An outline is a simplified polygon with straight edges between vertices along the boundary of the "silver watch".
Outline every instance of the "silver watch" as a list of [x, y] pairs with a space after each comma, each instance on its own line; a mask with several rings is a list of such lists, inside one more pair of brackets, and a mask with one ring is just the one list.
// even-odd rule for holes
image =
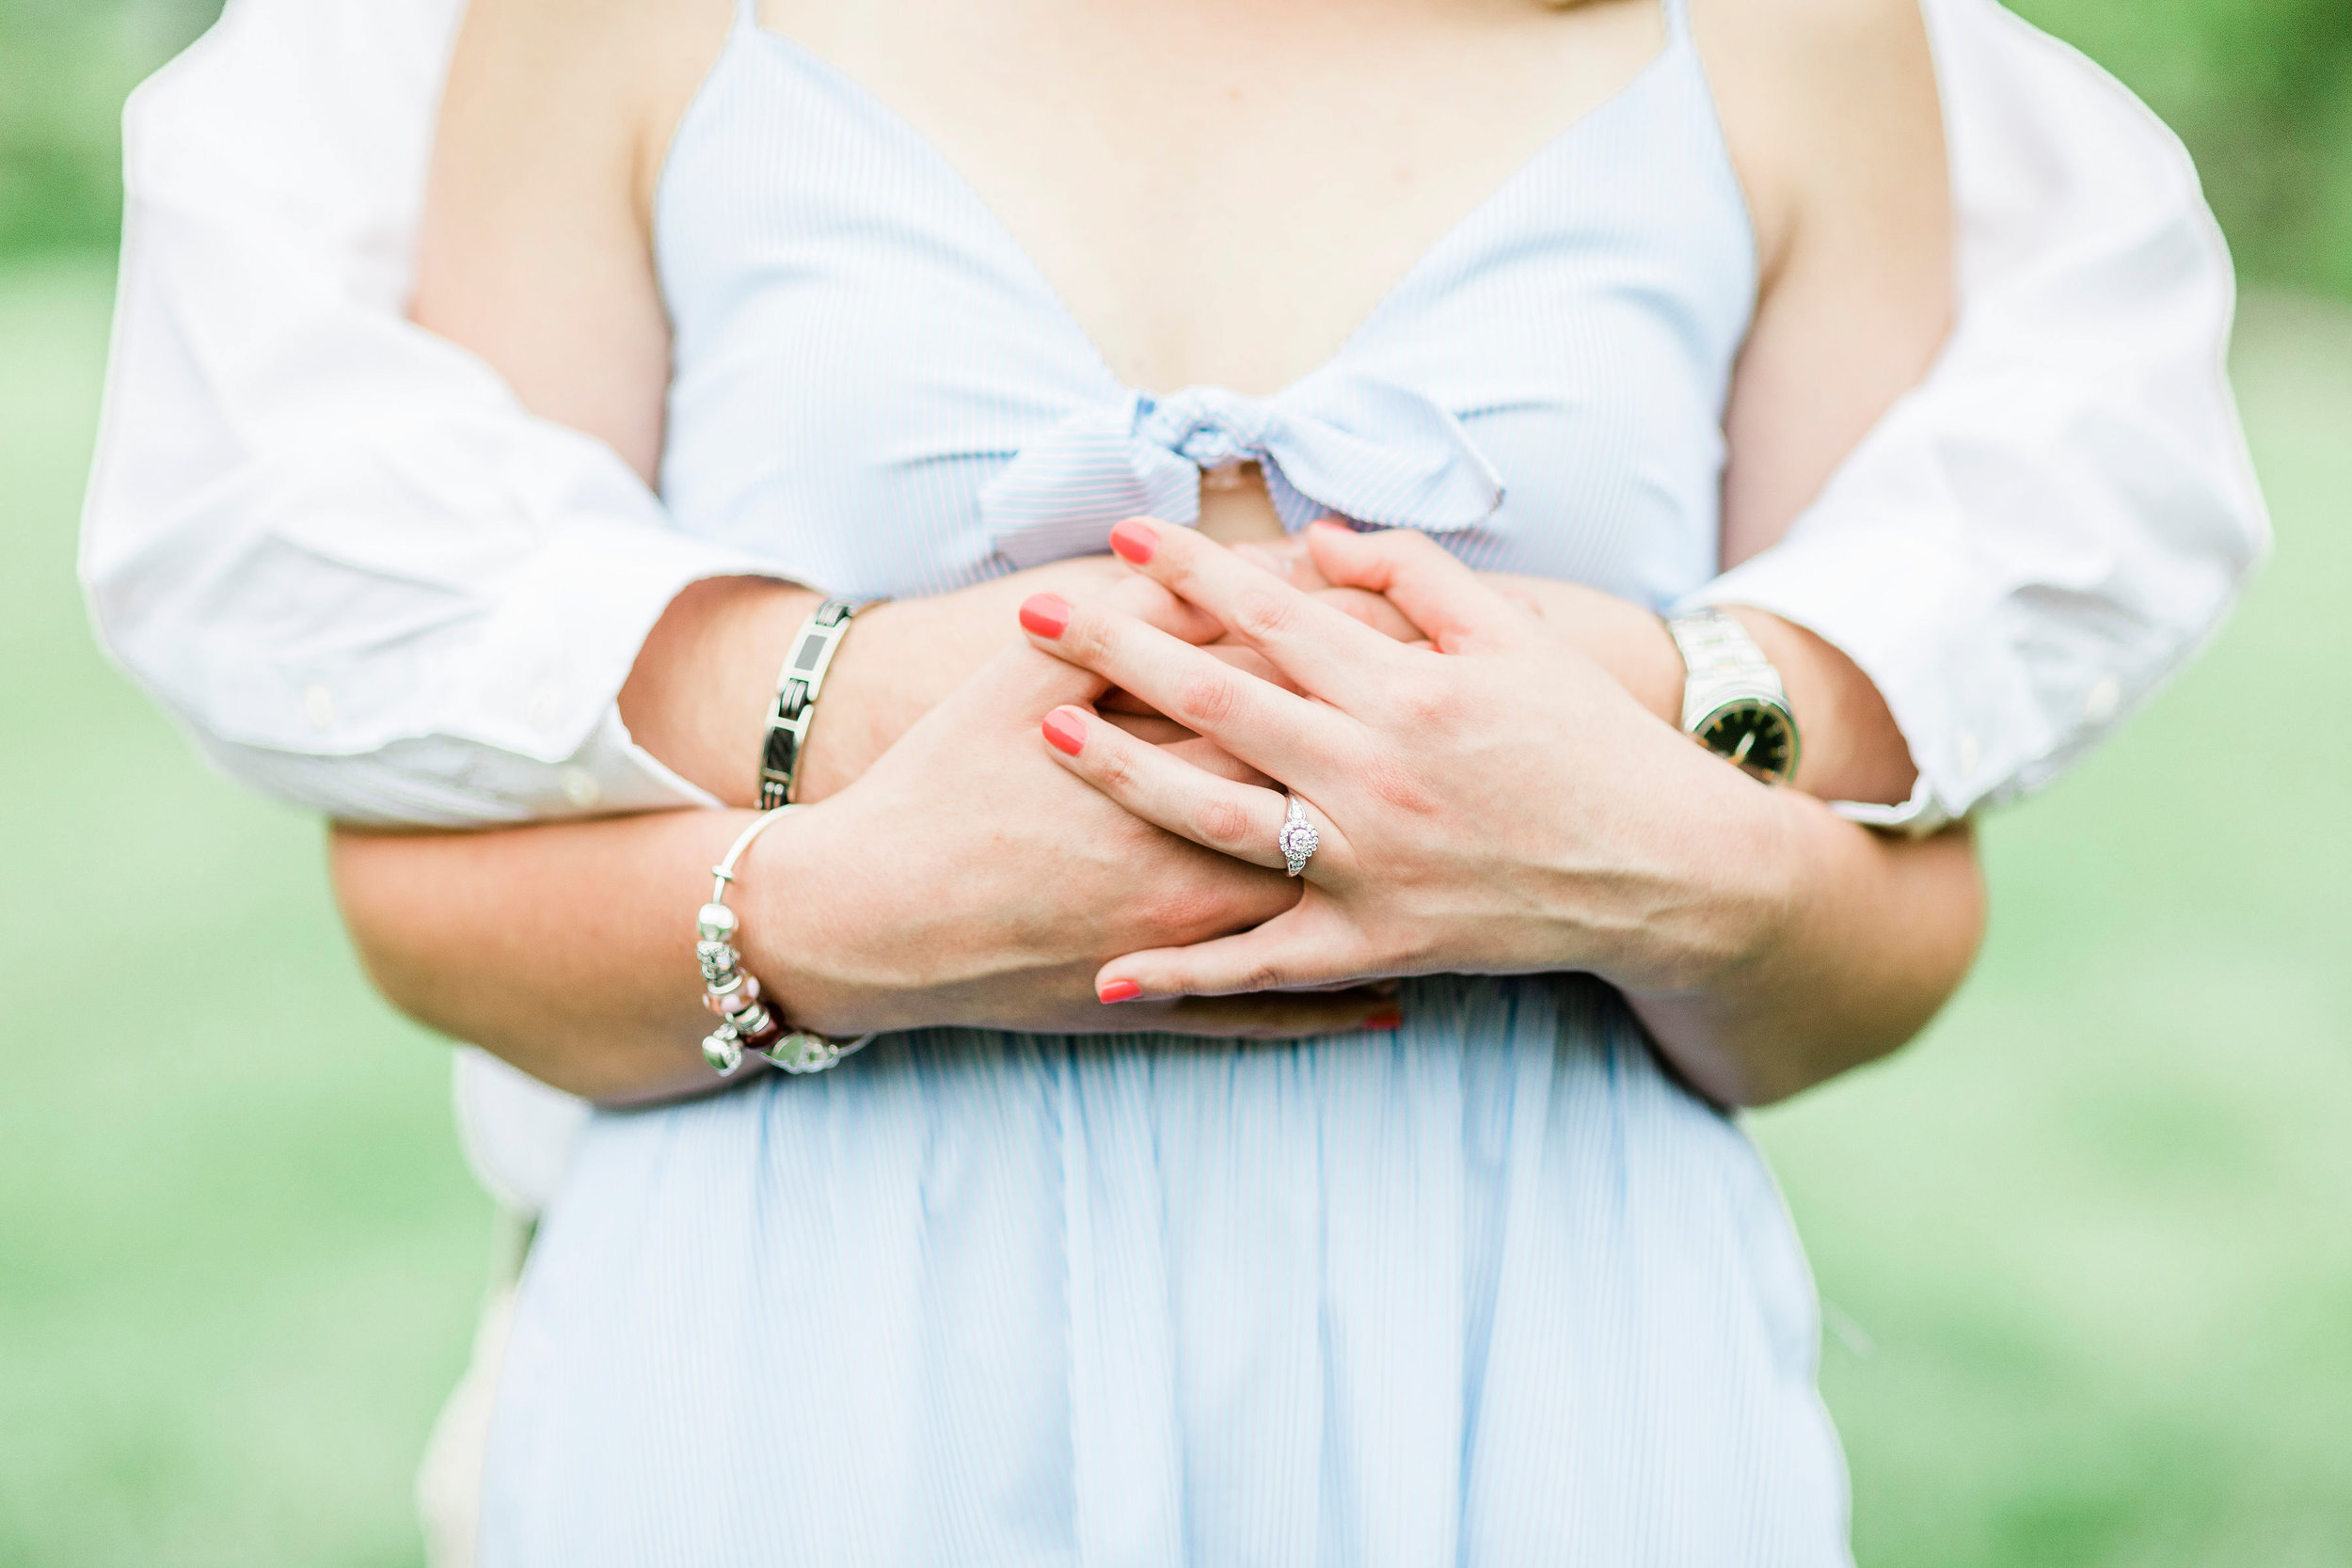
[[1668, 619], [1667, 626], [1687, 665], [1681, 726], [1703, 745], [1768, 784], [1787, 784], [1795, 774], [1800, 754], [1799, 732], [1778, 673], [1740, 623], [1718, 610], [1708, 609]]

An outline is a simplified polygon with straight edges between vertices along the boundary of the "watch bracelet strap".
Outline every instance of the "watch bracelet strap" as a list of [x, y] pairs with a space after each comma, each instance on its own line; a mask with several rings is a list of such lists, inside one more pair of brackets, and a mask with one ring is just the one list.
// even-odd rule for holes
[[828, 598], [820, 604], [797, 631], [778, 676], [777, 694], [768, 721], [759, 772], [758, 806], [771, 812], [791, 802], [810, 721], [829, 667], [857, 609], [847, 600]]
[[1681, 723], [1686, 732], [1692, 731], [1713, 705], [1704, 695], [1713, 687], [1731, 682], [1770, 689], [1777, 702], [1786, 703], [1785, 688], [1776, 670], [1742, 625], [1722, 610], [1709, 608], [1668, 618], [1667, 627], [1685, 662], [1687, 671]]
[[[1726, 613], [1711, 607], [1668, 618], [1667, 626], [1691, 673], [1685, 688], [1683, 728], [1692, 730], [1709, 705], [1692, 700], [1705, 683], [1715, 680], [1769, 681], [1786, 702], [1785, 685], [1744, 626]], [[1836, 800], [1825, 802], [1836, 816], [1881, 832], [1916, 838], [1931, 836], [1960, 818], [1945, 807], [1924, 774], [1918, 779], [1910, 800], [1898, 804]]]

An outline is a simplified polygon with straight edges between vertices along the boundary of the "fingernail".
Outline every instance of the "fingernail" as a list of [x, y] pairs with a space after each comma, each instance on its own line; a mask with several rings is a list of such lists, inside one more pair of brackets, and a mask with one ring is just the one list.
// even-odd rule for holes
[[1020, 607], [1019, 619], [1022, 626], [1032, 634], [1048, 639], [1057, 639], [1067, 627], [1071, 612], [1070, 605], [1057, 594], [1040, 594], [1029, 596]]
[[1364, 1021], [1363, 1027], [1368, 1030], [1380, 1031], [1393, 1030], [1401, 1027], [1403, 1021], [1402, 1009], [1391, 1007], [1383, 1010], [1369, 1017]]
[[1085, 732], [1081, 723], [1063, 710], [1057, 709], [1046, 715], [1042, 722], [1042, 730], [1046, 739], [1064, 753], [1074, 757], [1081, 753], [1085, 741]]
[[1109, 533], [1109, 543], [1116, 553], [1132, 563], [1142, 564], [1152, 560], [1156, 550], [1157, 539], [1152, 530], [1140, 521], [1131, 519], [1118, 523]]
[[1116, 1004], [1134, 1000], [1141, 994], [1141, 988], [1137, 983], [1128, 979], [1118, 979], [1104, 984], [1098, 990], [1098, 1000], [1104, 1004]]

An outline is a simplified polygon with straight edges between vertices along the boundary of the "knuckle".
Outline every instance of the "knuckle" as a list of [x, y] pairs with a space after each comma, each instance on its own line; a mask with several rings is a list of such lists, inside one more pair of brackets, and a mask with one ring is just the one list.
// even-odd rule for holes
[[1272, 961], [1263, 961], [1251, 964], [1237, 979], [1236, 988], [1239, 991], [1254, 993], [1279, 990], [1290, 982], [1284, 966]]
[[1280, 639], [1294, 627], [1296, 617], [1297, 595], [1256, 590], [1243, 594], [1232, 604], [1231, 617], [1233, 630], [1248, 641], [1260, 642]]
[[1243, 802], [1219, 796], [1207, 801], [1198, 809], [1195, 824], [1202, 838], [1208, 843], [1221, 847], [1241, 845], [1252, 837], [1250, 814]]
[[1224, 724], [1234, 717], [1240, 705], [1240, 690], [1237, 678], [1221, 665], [1213, 668], [1195, 670], [1183, 677], [1175, 691], [1175, 716], [1197, 732]]
[[1054, 653], [1061, 657], [1084, 660], [1099, 657], [1110, 645], [1111, 635], [1104, 618], [1091, 605], [1074, 604], [1062, 632], [1054, 639]]
[[1425, 728], [1440, 726], [1448, 722], [1454, 706], [1454, 696], [1448, 685], [1436, 677], [1433, 672], [1409, 670], [1399, 674], [1391, 685], [1390, 698], [1392, 708], [1399, 718], [1413, 726]]
[[1105, 738], [1088, 748], [1093, 777], [1100, 785], [1108, 791], [1124, 792], [1132, 788], [1135, 779], [1134, 761], [1125, 747]]

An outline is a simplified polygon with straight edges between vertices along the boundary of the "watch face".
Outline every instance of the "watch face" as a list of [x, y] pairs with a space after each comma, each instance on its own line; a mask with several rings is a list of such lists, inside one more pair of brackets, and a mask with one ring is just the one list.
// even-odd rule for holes
[[1776, 705], [1753, 700], [1733, 703], [1712, 714], [1694, 733], [1702, 744], [1767, 783], [1787, 783], [1795, 770], [1797, 746], [1794, 726], [1788, 713]]

